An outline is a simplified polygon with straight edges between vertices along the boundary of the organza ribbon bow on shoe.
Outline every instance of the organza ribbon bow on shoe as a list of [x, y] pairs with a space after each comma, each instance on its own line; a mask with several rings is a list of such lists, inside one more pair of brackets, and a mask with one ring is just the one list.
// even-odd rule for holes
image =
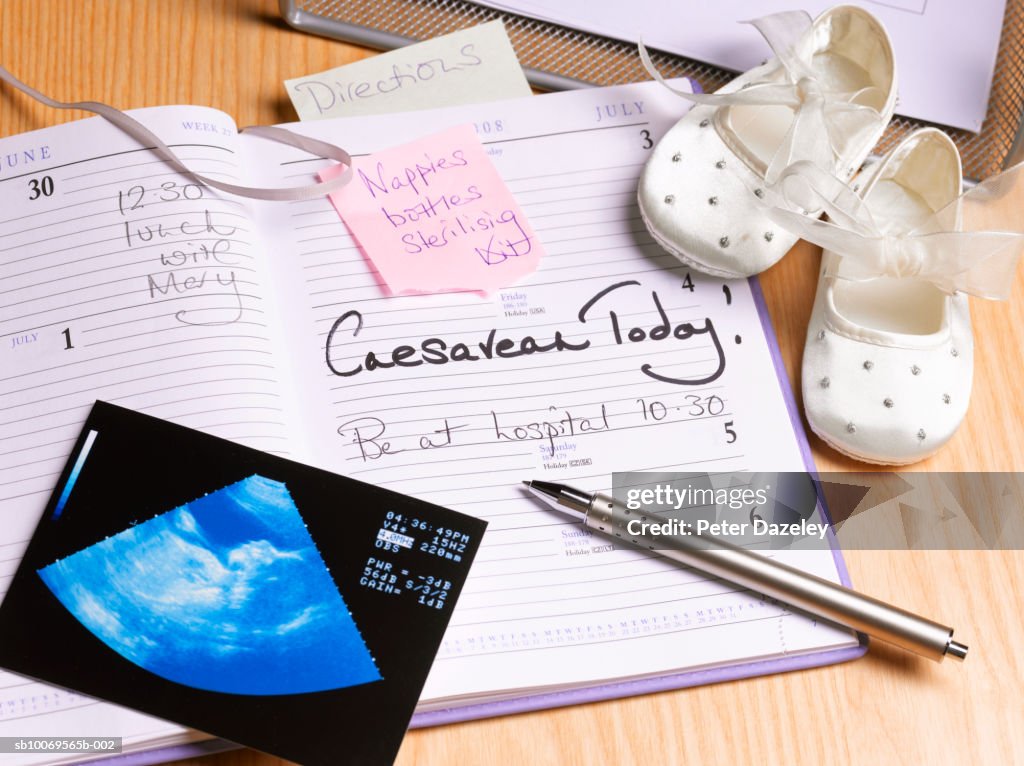
[[[1024, 215], [1011, 204], [1010, 190], [1024, 185], [1024, 162], [971, 188], [939, 210], [926, 215], [907, 232], [877, 219], [862, 197], [834, 176], [828, 175], [809, 162], [797, 162], [785, 171], [776, 185], [768, 190], [766, 200], [772, 220], [800, 237], [842, 257], [827, 259], [825, 276], [861, 282], [886, 277], [923, 281], [948, 294], [963, 292], [985, 299], [1006, 300], [1010, 295], [1017, 264], [1024, 247]], [[825, 212], [825, 219], [800, 214], [798, 210]]]
[[641, 44], [640, 56], [651, 75], [681, 96], [698, 104], [659, 142], [645, 168], [638, 193], [642, 216], [655, 240], [686, 263], [713, 275], [727, 277], [749, 276], [775, 263], [792, 245], [796, 238], [767, 220], [757, 198], [794, 163], [809, 162], [829, 174], [849, 179], [885, 130], [895, 103], [895, 71], [889, 39], [875, 18], [861, 9], [841, 5], [813, 20], [803, 11], [779, 13], [749, 22], [762, 34], [776, 56], [713, 94], [692, 93], [671, 87], [659, 74]]
[[[1024, 192], [1024, 163], [961, 194], [961, 166], [956, 147], [942, 131], [924, 128], [907, 137], [869, 173], [860, 196], [810, 163], [796, 163], [765, 196], [769, 216], [779, 225], [824, 248], [819, 284], [804, 351], [802, 378], [805, 411], [811, 428], [836, 449], [864, 461], [888, 464], [912, 463], [933, 453], [951, 438], [966, 414], [973, 378], [973, 345], [967, 294], [1001, 300], [1010, 295], [1024, 243], [1024, 218], [1018, 208]], [[818, 220], [793, 212], [793, 208], [827, 211], [827, 220]]]
[[813, 21], [805, 11], [787, 11], [744, 22], [756, 28], [764, 38], [781, 66], [781, 82], [766, 81], [746, 83], [739, 91], [704, 94], [674, 88], [659, 74], [642, 42], [639, 47], [642, 62], [651, 76], [674, 93], [695, 103], [718, 107], [739, 105], [754, 106], [780, 106], [792, 109], [794, 113], [791, 125], [767, 165], [764, 175], [765, 184], [774, 184], [788, 166], [800, 161], [809, 161], [826, 171], [832, 172], [835, 160], [841, 156], [842, 148], [860, 136], [880, 133], [888, 123], [877, 110], [864, 102], [870, 98], [876, 102], [881, 90], [875, 86], [867, 86], [855, 91], [842, 90], [841, 83], [831, 82], [824, 72], [815, 69], [810, 47]]

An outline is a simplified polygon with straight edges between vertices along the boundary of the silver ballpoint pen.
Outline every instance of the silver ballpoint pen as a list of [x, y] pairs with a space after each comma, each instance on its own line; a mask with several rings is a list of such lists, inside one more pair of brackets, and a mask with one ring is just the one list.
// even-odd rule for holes
[[954, 640], [952, 629], [806, 572], [762, 556], [732, 543], [707, 535], [635, 535], [626, 530], [629, 522], [637, 520], [638, 514], [608, 495], [583, 492], [561, 484], [543, 481], [523, 482], [531, 492], [552, 507], [582, 521], [585, 526], [646, 549], [652, 550], [666, 557], [779, 600], [802, 611], [850, 628], [937, 661], [948, 656], [963, 661], [969, 648]]

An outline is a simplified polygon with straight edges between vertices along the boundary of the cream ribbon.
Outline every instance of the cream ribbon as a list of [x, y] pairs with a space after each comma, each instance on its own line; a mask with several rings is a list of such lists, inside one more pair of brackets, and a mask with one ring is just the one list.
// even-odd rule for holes
[[338, 161], [345, 166], [345, 171], [334, 179], [296, 187], [282, 188], [251, 187], [232, 184], [217, 180], [190, 170], [158, 136], [141, 123], [118, 109], [99, 102], [90, 101], [74, 102], [62, 102], [52, 99], [17, 79], [6, 68], [0, 67], [0, 79], [44, 104], [56, 109], [78, 109], [92, 112], [104, 118], [160, 157], [174, 169], [196, 183], [239, 196], [272, 201], [287, 201], [306, 200], [325, 195], [348, 183], [352, 176], [351, 157], [348, 152], [332, 144], [297, 134], [282, 128], [266, 126], [247, 127], [240, 131], [292, 146], [313, 155]]
[[801, 52], [811, 50], [805, 39], [813, 29], [812, 18], [805, 11], [786, 11], [749, 21], [763, 36], [781, 64], [784, 82], [753, 83], [735, 92], [707, 94], [682, 91], [669, 85], [655, 67], [643, 43], [639, 42], [639, 52], [643, 64], [652, 77], [674, 93], [694, 102], [712, 106], [745, 105], [771, 105], [788, 107], [794, 110], [794, 118], [780, 145], [768, 163], [764, 181], [769, 184], [775, 183], [787, 166], [799, 161], [808, 161], [831, 173], [843, 147], [864, 131], [882, 129], [882, 115], [873, 108], [856, 102], [875, 87], [849, 92], [835, 90], [820, 76], [809, 59], [805, 59]]
[[[973, 187], [907, 232], [887, 233], [875, 219], [867, 203], [839, 179], [809, 162], [798, 162], [789, 167], [775, 185], [767, 188], [764, 200], [769, 218], [795, 235], [843, 257], [829, 265], [825, 275], [855, 281], [865, 281], [885, 276], [926, 281], [945, 293], [965, 292], [981, 298], [1004, 300], [1010, 296], [1019, 257], [1024, 249], [1024, 217], [1009, 193], [1024, 180], [1023, 162]], [[815, 218], [822, 211], [827, 215], [826, 221]]]

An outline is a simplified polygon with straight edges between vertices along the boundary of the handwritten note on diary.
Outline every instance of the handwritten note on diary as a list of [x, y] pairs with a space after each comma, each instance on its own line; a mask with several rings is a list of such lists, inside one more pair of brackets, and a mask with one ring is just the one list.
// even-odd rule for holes
[[377, 114], [484, 102], [531, 95], [531, 90], [502, 23], [496, 20], [320, 73], [285, 81], [285, 87], [301, 120], [312, 120], [346, 116]]
[[[392, 293], [456, 290], [477, 290], [487, 293], [512, 284], [536, 269], [543, 250], [524, 214], [484, 150], [471, 125], [461, 125], [398, 147], [354, 159], [354, 179], [329, 198]], [[323, 179], [335, 174], [324, 172]]]

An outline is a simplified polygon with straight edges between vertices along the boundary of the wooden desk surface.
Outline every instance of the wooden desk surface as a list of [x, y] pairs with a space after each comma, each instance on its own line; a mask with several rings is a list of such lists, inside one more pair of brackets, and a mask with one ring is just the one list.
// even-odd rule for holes
[[[972, 650], [966, 664], [936, 664], [877, 645], [864, 659], [838, 666], [699, 688], [410, 732], [397, 763], [409, 764], [843, 763], [1024, 763], [1024, 651], [1024, 555], [1020, 552], [849, 552], [846, 557], [854, 583], [866, 592], [953, 624]], [[180, 103], [210, 105], [232, 114], [240, 125], [277, 123], [296, 119], [282, 87], [282, 80], [331, 68], [372, 54], [366, 50], [292, 31], [279, 19], [274, 0], [61, 2], [57, 0], [5, 0], [0, 5], [0, 64], [52, 97], [70, 101], [93, 98], [124, 108]], [[968, 419], [950, 445], [914, 470], [971, 471], [1024, 470], [1024, 291], [1019, 273], [1011, 303], [972, 302], [977, 346], [974, 392]], [[819, 253], [801, 244], [762, 279], [790, 378], [796, 381], [816, 279]], [[3, 86], [0, 96], [0, 135], [6, 136], [84, 116], [45, 108]], [[269, 766], [283, 762], [247, 750], [192, 761], [208, 766]], [[864, 469], [811, 439], [820, 470]]]

